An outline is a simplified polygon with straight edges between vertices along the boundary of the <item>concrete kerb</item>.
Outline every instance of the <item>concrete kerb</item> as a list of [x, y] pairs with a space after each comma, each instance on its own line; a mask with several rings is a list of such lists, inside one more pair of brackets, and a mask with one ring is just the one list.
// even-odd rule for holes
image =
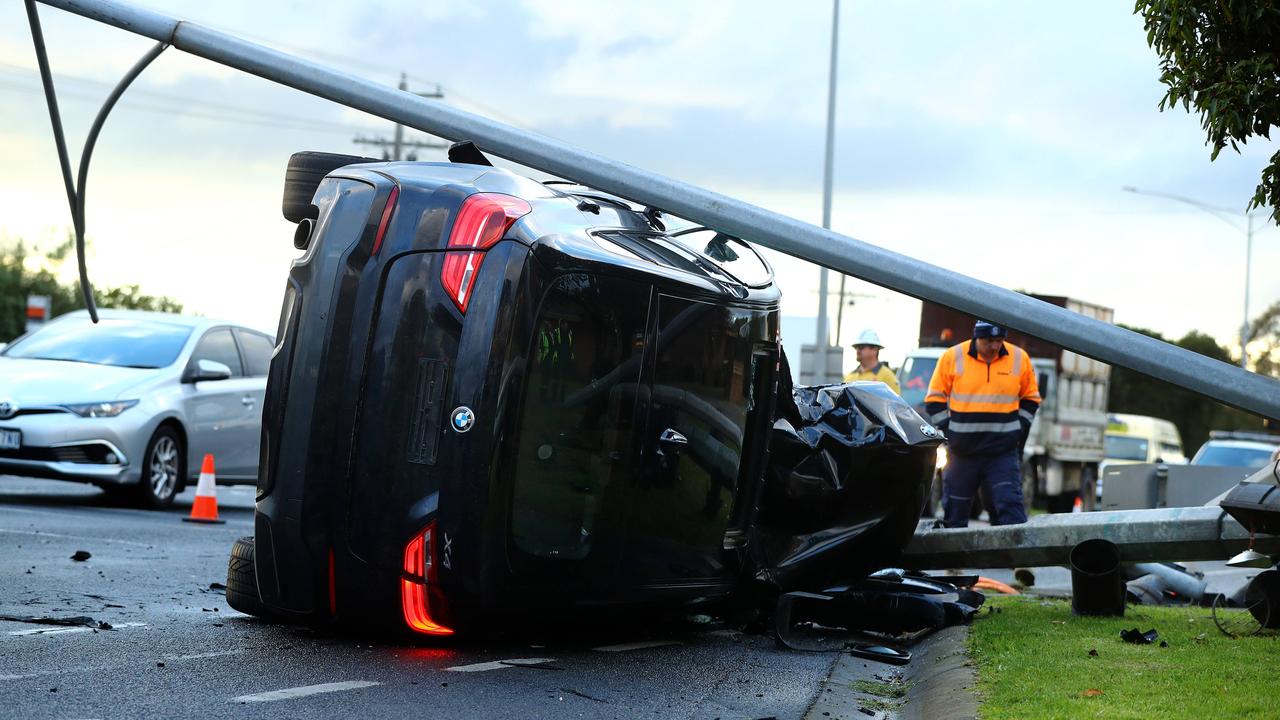
[[869, 718], [951, 720], [977, 718], [978, 696], [976, 690], [976, 673], [967, 651], [968, 625], [942, 629], [912, 646], [912, 662], [901, 668], [841, 654], [820, 689], [817, 698], [805, 716], [805, 720], [865, 720]]

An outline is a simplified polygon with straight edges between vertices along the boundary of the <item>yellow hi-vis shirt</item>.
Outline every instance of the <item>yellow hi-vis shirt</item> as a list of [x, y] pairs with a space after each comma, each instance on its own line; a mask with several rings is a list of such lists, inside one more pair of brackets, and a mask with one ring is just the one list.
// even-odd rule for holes
[[844, 382], [861, 381], [882, 381], [895, 393], [901, 395], [899, 383], [895, 375], [884, 362], [880, 362], [869, 371], [864, 370], [859, 363], [854, 371], [844, 376]]

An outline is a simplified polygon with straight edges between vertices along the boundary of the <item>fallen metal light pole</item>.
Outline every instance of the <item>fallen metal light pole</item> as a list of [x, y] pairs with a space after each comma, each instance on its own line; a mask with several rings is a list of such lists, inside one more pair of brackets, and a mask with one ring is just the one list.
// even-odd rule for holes
[[1250, 532], [1216, 506], [1045, 515], [1033, 517], [1026, 524], [986, 527], [918, 530], [904, 551], [903, 566], [914, 569], [937, 569], [971, 567], [1031, 567], [1067, 565], [1072, 548], [1085, 540], [1104, 539], [1118, 546], [1123, 562], [1221, 560], [1250, 547], [1269, 554], [1280, 552], [1280, 536], [1258, 535], [1250, 542]]
[[181, 50], [450, 140], [472, 140], [487, 153], [597, 188], [911, 296], [928, 300], [1017, 329], [1104, 362], [1127, 367], [1263, 416], [1280, 419], [1280, 382], [1127, 330], [1079, 315], [1040, 301], [762, 208], [597, 155], [532, 132], [521, 130], [423, 98], [333, 70], [174, 17], [108, 0], [39, 0], [46, 4], [169, 44]]

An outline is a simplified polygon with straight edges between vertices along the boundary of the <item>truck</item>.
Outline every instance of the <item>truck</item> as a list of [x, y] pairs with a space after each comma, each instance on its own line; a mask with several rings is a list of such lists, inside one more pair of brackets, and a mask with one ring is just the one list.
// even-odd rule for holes
[[[1083, 510], [1095, 508], [1098, 468], [1105, 455], [1104, 442], [1111, 366], [1010, 328], [1008, 342], [1027, 350], [1035, 367], [1042, 401], [1023, 451], [1023, 489], [1028, 507], [1041, 506], [1052, 512], [1072, 511], [1078, 499]], [[937, 360], [946, 348], [968, 339], [977, 318], [928, 301], [922, 303], [918, 349], [909, 352], [898, 375], [905, 400], [921, 410]], [[1113, 309], [1063, 296], [1024, 293], [1036, 299], [1104, 322], [1113, 323]], [[945, 462], [945, 454], [939, 454], [939, 470]]]

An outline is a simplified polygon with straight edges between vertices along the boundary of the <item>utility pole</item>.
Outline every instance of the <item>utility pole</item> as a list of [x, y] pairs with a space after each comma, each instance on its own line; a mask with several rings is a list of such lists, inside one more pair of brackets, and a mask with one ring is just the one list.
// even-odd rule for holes
[[[1251, 286], [1251, 269], [1253, 238], [1255, 232], [1254, 223], [1254, 211], [1245, 211], [1246, 226], [1246, 239], [1244, 293], [1244, 314], [1240, 332], [1240, 344], [1241, 348], [1240, 367], [1247, 370], [1248, 360], [1247, 345], [1250, 339], [1249, 305]], [[1238, 231], [1240, 227], [1236, 224], [1237, 211], [1212, 205], [1175, 194], [1145, 190], [1130, 186], [1120, 188], [1126, 192], [1164, 198], [1195, 207], [1211, 214], [1229, 224]]]
[[[839, 13], [839, 0], [833, 0], [833, 11], [827, 121], [825, 151], [823, 203], [823, 229], [830, 229], [832, 196], [834, 135]], [[820, 272], [818, 319], [817, 326], [815, 375], [819, 384], [828, 382], [828, 351], [830, 345], [827, 308], [829, 277], [829, 270], [824, 266]]]
[[[404, 126], [396, 122], [392, 139], [380, 138], [367, 138], [359, 135], [352, 140], [356, 144], [374, 146], [383, 148], [383, 158], [389, 160], [398, 161], [405, 159], [404, 152], [405, 148], [418, 149], [447, 149], [449, 144], [433, 141], [405, 141], [404, 136]], [[441, 88], [438, 84], [433, 92], [419, 93], [413, 93], [423, 98], [443, 99], [444, 95]], [[402, 91], [408, 91], [406, 74], [402, 72], [398, 89]], [[416, 160], [416, 154], [409, 153], [408, 160]]]

